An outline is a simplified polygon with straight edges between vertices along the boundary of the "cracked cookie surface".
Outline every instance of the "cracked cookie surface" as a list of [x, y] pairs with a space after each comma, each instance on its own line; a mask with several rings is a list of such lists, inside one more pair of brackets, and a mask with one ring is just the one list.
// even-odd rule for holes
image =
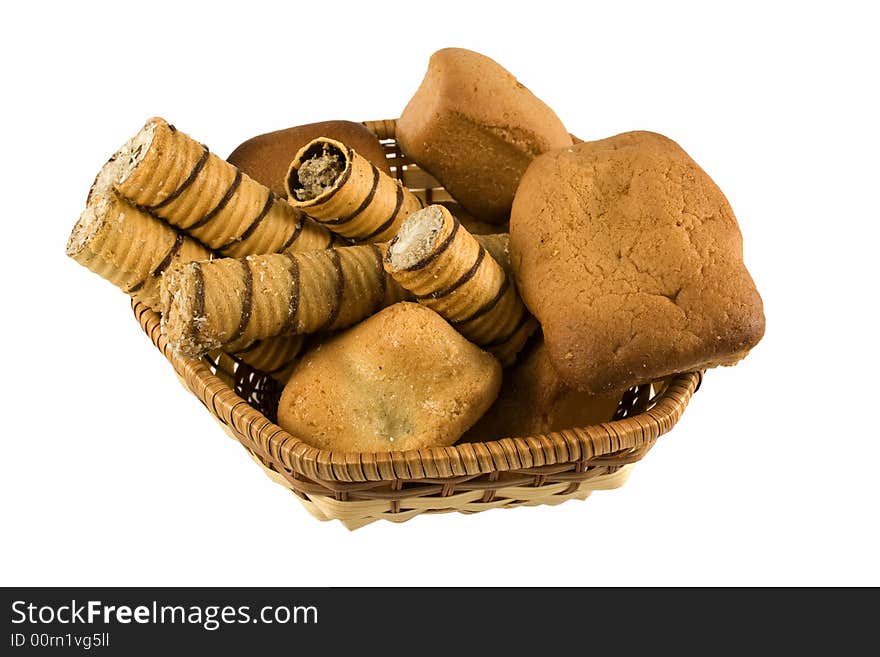
[[765, 328], [762, 301], [742, 260], [742, 238], [732, 209], [718, 186], [673, 140], [651, 132], [630, 132], [599, 141], [582, 143], [538, 157], [528, 168], [517, 191], [510, 221], [510, 252], [522, 299], [541, 323], [552, 364], [567, 384], [596, 394], [620, 389], [678, 372], [736, 363], [761, 339]]

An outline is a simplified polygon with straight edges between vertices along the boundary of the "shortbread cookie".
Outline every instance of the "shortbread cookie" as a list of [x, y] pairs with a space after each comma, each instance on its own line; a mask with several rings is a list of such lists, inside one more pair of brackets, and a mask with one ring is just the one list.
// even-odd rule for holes
[[142, 208], [183, 230], [223, 256], [238, 257], [253, 253], [272, 253], [287, 250], [296, 239], [327, 244], [330, 238], [325, 229], [311, 222], [303, 221], [301, 215], [282, 199], [231, 164], [209, 152], [208, 148], [194, 140], [160, 118], [153, 118], [108, 162], [106, 175], [99, 174], [98, 186], [103, 178], [110, 177], [113, 185], [120, 194]]
[[441, 182], [451, 195], [477, 218], [493, 224], [507, 221], [516, 188], [523, 173], [534, 157], [546, 151], [571, 146], [573, 140], [555, 113], [495, 61], [481, 54], [460, 48], [446, 48], [433, 54], [421, 85], [400, 116], [396, 128], [396, 137], [402, 149], [411, 159]]
[[244, 173], [267, 187], [282, 198], [286, 197], [285, 179], [292, 161], [299, 150], [309, 142], [320, 137], [330, 138], [345, 143], [387, 174], [391, 172], [385, 153], [376, 135], [363, 124], [347, 121], [334, 120], [302, 125], [255, 136], [242, 143], [228, 156], [227, 161], [241, 169]]
[[291, 205], [307, 214], [335, 233], [359, 242], [382, 242], [390, 239], [407, 216], [422, 207], [419, 199], [407, 189], [349, 146], [333, 139], [315, 139], [302, 148], [291, 163], [286, 182], [288, 198]]
[[164, 273], [162, 284], [163, 330], [172, 347], [187, 356], [196, 357], [220, 346], [228, 351], [239, 351], [256, 340], [281, 335], [310, 333], [347, 327], [409, 295], [386, 276], [382, 266], [382, 249], [376, 245], [362, 245], [302, 253], [268, 254], [237, 259], [225, 258], [172, 266]]
[[461, 226], [459, 221], [443, 206], [433, 205], [410, 215], [387, 248], [384, 260], [385, 268], [402, 287], [412, 292], [418, 301], [439, 313], [467, 338], [492, 353], [506, 366], [513, 362], [517, 353], [537, 326], [535, 319], [528, 313], [508, 275], [480, 243]]
[[741, 233], [730, 205], [716, 184], [674, 141], [651, 132], [631, 132], [542, 155], [531, 164], [518, 188], [509, 226], [511, 258], [523, 300], [541, 323], [551, 362], [566, 384], [593, 393], [621, 390], [674, 373], [736, 363], [760, 340], [764, 331], [763, 303], [743, 262]]
[[565, 384], [553, 368], [547, 355], [546, 346], [539, 336], [523, 349], [515, 366], [505, 370], [503, 382], [497, 400], [472, 428], [465, 433], [459, 442], [473, 442], [493, 440], [509, 437], [523, 437], [540, 435], [555, 431], [588, 426], [611, 420], [621, 398], [621, 392], [595, 396], [576, 391]]
[[278, 424], [293, 435], [316, 447], [337, 452], [380, 452], [452, 445], [489, 407], [496, 397], [501, 381], [501, 369], [497, 360], [465, 339], [438, 315], [426, 307], [412, 303], [399, 303], [382, 311], [305, 354], [294, 370], [282, 394], [278, 410]]

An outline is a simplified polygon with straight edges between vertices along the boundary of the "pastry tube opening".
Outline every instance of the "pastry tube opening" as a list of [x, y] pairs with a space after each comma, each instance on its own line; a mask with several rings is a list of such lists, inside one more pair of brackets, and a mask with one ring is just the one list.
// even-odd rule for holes
[[299, 168], [292, 170], [290, 175], [291, 187], [297, 201], [310, 201], [326, 193], [335, 186], [340, 176], [348, 169], [349, 161], [346, 157], [345, 152], [331, 142], [321, 141], [310, 146], [302, 156]]
[[160, 220], [137, 208], [114, 192], [106, 192], [96, 188], [91, 194], [87, 205], [72, 230], [66, 249], [67, 255], [136, 299], [154, 309], [158, 309], [159, 302], [160, 276], [172, 263], [209, 259], [212, 255], [211, 251], [198, 242]]
[[[66, 250], [68, 256], [108, 281], [135, 299], [156, 311], [160, 311], [160, 291], [162, 273], [173, 264], [207, 260], [214, 256], [213, 252], [189, 236], [134, 206], [114, 192], [95, 188], [89, 198], [88, 204], [71, 231]], [[280, 380], [285, 382], [301, 349], [301, 340], [293, 338], [273, 338], [254, 343], [245, 351], [233, 354], [233, 357]]]
[[162, 292], [163, 314], [162, 329], [173, 348], [186, 356], [198, 357], [214, 348], [240, 353], [256, 340], [284, 335], [306, 334], [349, 327], [386, 306], [411, 296], [387, 275], [382, 266], [383, 249], [378, 245], [372, 244], [308, 252], [258, 255], [240, 259], [224, 258], [172, 267], [163, 275]]
[[[506, 366], [513, 363], [517, 353], [537, 327], [537, 323], [525, 307], [517, 292], [512, 277], [494, 258], [486, 247], [462, 227], [457, 219], [443, 206], [432, 205], [409, 216], [387, 248], [384, 263], [385, 269], [400, 285], [414, 294], [417, 300], [442, 316], [468, 339], [492, 353]], [[500, 240], [492, 240], [496, 249], [503, 253]]]
[[[189, 234], [223, 256], [240, 257], [250, 253], [271, 253], [285, 250], [304, 229], [301, 214], [267, 188], [253, 180], [236, 167], [210, 152], [208, 148], [160, 118], [152, 118], [111, 160], [96, 180], [96, 186], [105, 185], [108, 180], [123, 197]], [[305, 230], [325, 232], [320, 227], [306, 225]]]
[[368, 160], [341, 142], [327, 138], [318, 138], [308, 143], [297, 153], [290, 166], [285, 183], [290, 204], [341, 236], [360, 242], [382, 242], [390, 239], [407, 216], [422, 207], [419, 199], [398, 181], [379, 169]]

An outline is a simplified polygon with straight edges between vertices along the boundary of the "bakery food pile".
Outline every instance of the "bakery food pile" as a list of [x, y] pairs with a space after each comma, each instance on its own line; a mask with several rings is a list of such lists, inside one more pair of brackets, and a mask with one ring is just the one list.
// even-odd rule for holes
[[610, 420], [624, 390], [678, 373], [737, 363], [761, 339], [765, 326], [761, 299], [744, 265], [740, 230], [726, 198], [705, 172], [672, 140], [651, 132], [631, 132], [587, 143], [572, 137], [556, 114], [495, 61], [472, 51], [450, 48], [433, 54], [425, 78], [396, 123], [396, 139], [405, 156], [441, 183], [455, 202], [430, 204], [400, 183], [399, 165], [387, 160], [378, 137], [361, 123], [332, 121], [290, 128], [248, 139], [225, 160], [160, 117], [151, 119], [100, 169], [66, 247], [68, 255], [162, 315], [162, 330], [173, 349], [192, 359], [220, 351], [272, 377], [284, 386], [277, 412], [279, 426], [315, 447], [348, 452], [383, 452], [538, 434]]

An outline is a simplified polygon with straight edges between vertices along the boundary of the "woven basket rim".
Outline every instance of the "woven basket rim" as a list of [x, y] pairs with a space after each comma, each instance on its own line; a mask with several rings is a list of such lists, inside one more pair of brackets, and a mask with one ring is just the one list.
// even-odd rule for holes
[[647, 451], [659, 436], [669, 431], [677, 422], [702, 381], [703, 371], [676, 374], [647, 410], [623, 419], [533, 436], [503, 438], [498, 440], [441, 447], [380, 452], [338, 452], [315, 448], [272, 422], [240, 396], [225, 382], [213, 373], [204, 361], [183, 356], [173, 350], [160, 330], [160, 315], [142, 303], [132, 300], [132, 309], [141, 327], [159, 351], [165, 356], [187, 387], [220, 423], [229, 426], [261, 447], [264, 454], [294, 472], [314, 480], [329, 482], [355, 482], [409, 480], [470, 476], [575, 462], [592, 465], [601, 463], [603, 458], [628, 452]]

